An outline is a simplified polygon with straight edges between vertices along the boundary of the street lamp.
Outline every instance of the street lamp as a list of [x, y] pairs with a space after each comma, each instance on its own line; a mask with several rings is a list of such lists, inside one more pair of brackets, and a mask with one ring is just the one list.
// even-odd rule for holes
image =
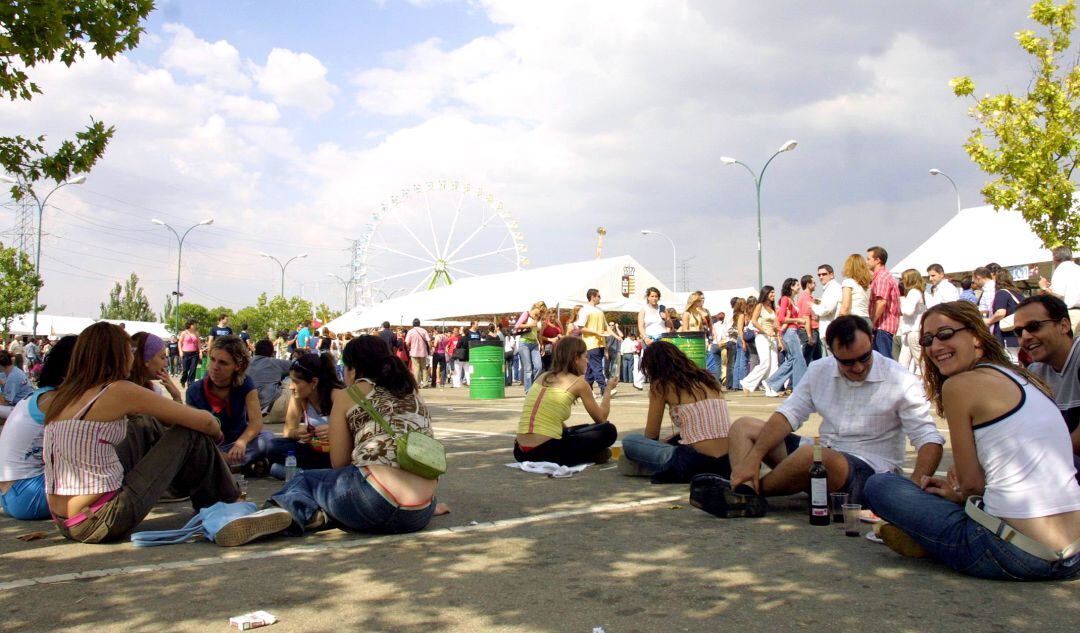
[[261, 257], [272, 260], [277, 263], [281, 270], [281, 290], [280, 295], [283, 299], [284, 291], [285, 271], [287, 267], [292, 261], [302, 258], [306, 258], [309, 254], [305, 253], [299, 254], [289, 259], [283, 264], [281, 261], [265, 252], [260, 252]]
[[962, 210], [959, 191], [955, 181], [945, 173], [936, 168], [929, 169], [929, 174], [933, 176], [942, 176], [950, 182], [956, 194], [956, 199], [957, 210], [958, 214]]
[[327, 275], [335, 279], [344, 286], [345, 293], [345, 297], [344, 310], [348, 312], [349, 306], [349, 286], [353, 285], [354, 279], [346, 280], [333, 273], [327, 273]]
[[181, 294], [180, 290], [181, 274], [181, 266], [182, 248], [184, 240], [191, 231], [199, 226], [211, 225], [214, 221], [212, 218], [208, 218], [190, 227], [181, 235], [172, 227], [166, 223], [155, 218], [150, 221], [157, 225], [163, 226], [173, 233], [178, 240], [177, 281], [175, 294], [176, 296], [176, 303], [174, 307], [174, 313], [175, 329], [178, 334], [180, 330], [180, 312]]
[[[0, 180], [7, 183], [18, 185], [33, 198], [38, 207], [36, 240], [35, 245], [35, 272], [41, 279], [43, 276], [40, 269], [43, 211], [51, 195], [64, 186], [82, 184], [86, 179], [86, 175], [80, 175], [72, 179], [59, 183], [43, 198], [39, 198], [31, 185], [25, 182], [20, 184], [18, 180], [6, 175], [0, 175]], [[39, 296], [40, 288], [36, 288], [33, 309], [32, 333], [36, 340], [37, 331], [39, 308]]]
[[798, 144], [796, 140], [792, 139], [783, 144], [766, 162], [762, 168], [760, 174], [756, 174], [748, 165], [732, 157], [722, 156], [720, 160], [726, 165], [740, 165], [748, 171], [754, 180], [756, 189], [757, 210], [758, 242], [757, 248], [758, 254], [758, 288], [760, 289], [763, 285], [763, 248], [761, 202], [761, 184], [766, 170], [769, 165], [779, 154], [794, 150]]
[[677, 264], [676, 247], [674, 241], [668, 236], [662, 233], [647, 229], [643, 229], [639, 232], [643, 235], [648, 235], [652, 234], [661, 236], [668, 240], [672, 248], [673, 268], [673, 279], [672, 292], [678, 292], [677, 285]]

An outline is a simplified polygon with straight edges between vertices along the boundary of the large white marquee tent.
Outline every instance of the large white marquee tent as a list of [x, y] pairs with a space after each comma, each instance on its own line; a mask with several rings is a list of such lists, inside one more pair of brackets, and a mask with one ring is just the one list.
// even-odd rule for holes
[[[61, 336], [71, 334], [77, 335], [87, 327], [101, 320], [85, 317], [63, 316], [38, 313], [37, 336]], [[123, 324], [127, 333], [149, 332], [167, 340], [171, 335], [163, 323], [153, 322], [113, 320], [106, 320], [117, 325]], [[12, 334], [28, 335], [33, 333], [33, 317], [32, 312], [15, 318], [10, 325], [9, 330]]]

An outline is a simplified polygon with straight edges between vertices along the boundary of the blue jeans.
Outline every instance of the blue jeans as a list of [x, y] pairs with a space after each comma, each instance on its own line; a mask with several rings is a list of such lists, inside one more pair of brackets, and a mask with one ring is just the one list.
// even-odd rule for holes
[[271, 441], [269, 449], [266, 456], [272, 464], [284, 464], [289, 452], [293, 452], [297, 460], [297, 467], [304, 469], [326, 469], [331, 467], [329, 453], [316, 451], [309, 443], [302, 443], [295, 439], [274, 437]]
[[45, 490], [44, 473], [38, 476], [14, 481], [8, 491], [0, 496], [5, 512], [14, 519], [23, 520], [38, 520], [50, 518], [50, 511], [46, 499]]
[[766, 382], [773, 391], [780, 391], [790, 377], [792, 383], [792, 388], [796, 387], [801, 380], [806, 371], [807, 367], [803, 353], [803, 346], [797, 330], [789, 327], [782, 335], [782, 339], [785, 349], [785, 359], [773, 376]]
[[587, 351], [588, 366], [585, 378], [586, 382], [592, 387], [595, 381], [602, 392], [606, 387], [607, 381], [604, 371], [604, 362], [606, 350], [603, 346], [598, 348], [592, 349]]
[[738, 390], [742, 389], [741, 383], [748, 373], [749, 369], [749, 356], [748, 351], [744, 350], [741, 342], [736, 342], [735, 351], [735, 358], [732, 370], [733, 374], [732, 381], [732, 390]]
[[352, 465], [336, 469], [307, 470], [297, 475], [271, 497], [271, 501], [291, 513], [296, 524], [289, 531], [293, 534], [302, 533], [303, 527], [309, 524], [320, 508], [343, 529], [360, 532], [390, 534], [414, 532], [426, 527], [434, 513], [436, 502], [434, 497], [428, 505], [420, 509], [398, 507], [386, 499], [369, 483], [363, 471]]
[[[274, 434], [268, 431], [263, 431], [249, 442], [247, 446], [244, 459], [239, 465], [243, 466], [258, 460], [269, 456], [274, 438]], [[235, 442], [231, 442], [220, 446], [221, 453], [227, 453], [233, 446]]]
[[621, 354], [621, 362], [620, 381], [629, 383], [633, 381], [633, 371], [635, 359], [635, 354], [631, 353]]
[[521, 341], [519, 345], [517, 352], [521, 365], [522, 382], [526, 393], [530, 389], [533, 383], [540, 373], [542, 365], [540, 350], [537, 343]]
[[1064, 579], [1080, 575], [1080, 553], [1053, 563], [1031, 555], [1003, 540], [970, 518], [961, 505], [924, 491], [908, 478], [892, 473], [872, 475], [866, 483], [864, 494], [870, 506], [877, 515], [904, 531], [927, 550], [933, 557], [960, 573], [987, 579], [1032, 580]]
[[887, 358], [892, 358], [893, 354], [893, 335], [883, 330], [874, 329], [873, 350]]
[[633, 433], [625, 436], [622, 441], [623, 452], [628, 459], [638, 463], [654, 473], [664, 470], [676, 452], [675, 445], [648, 438], [638, 433]]

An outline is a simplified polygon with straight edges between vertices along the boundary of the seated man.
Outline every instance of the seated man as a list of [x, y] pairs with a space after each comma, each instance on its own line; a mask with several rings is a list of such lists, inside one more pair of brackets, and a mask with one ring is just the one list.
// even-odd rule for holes
[[254, 352], [246, 373], [252, 380], [258, 393], [261, 411], [265, 415], [269, 413], [271, 409], [282, 393], [282, 382], [289, 375], [290, 361], [275, 358], [273, 344], [269, 339], [260, 339], [254, 346]]
[[[719, 488], [704, 494], [714, 507], [702, 508], [720, 516], [762, 516], [765, 510], [764, 496], [788, 495], [808, 491], [813, 449], [794, 434], [815, 411], [823, 417], [819, 432], [824, 448], [821, 455], [828, 474], [828, 491], [849, 493], [851, 503], [862, 503], [862, 486], [873, 473], [901, 472], [905, 454], [905, 434], [918, 452], [912, 480], [919, 482], [922, 476], [933, 475], [942, 457], [943, 436], [937, 430], [919, 380], [898, 363], [873, 351], [872, 333], [866, 319], [847, 314], [830, 323], [825, 337], [831, 356], [813, 362], [789, 399], [766, 421], [743, 417], [735, 422], [729, 437], [729, 452], [732, 468], [730, 483], [713, 475], [701, 475], [707, 480], [694, 482], [700, 486]], [[767, 475], [759, 476], [762, 461], [773, 468]]]
[[6, 419], [16, 404], [33, 393], [34, 389], [25, 373], [17, 366], [10, 352], [0, 349], [0, 371], [3, 375], [2, 379], [3, 385], [0, 391], [0, 419]]
[[1014, 331], [1019, 332], [1021, 348], [1027, 351], [1033, 360], [1028, 369], [1048, 385], [1068, 427], [1071, 436], [1074, 459], [1080, 479], [1080, 339], [1075, 339], [1067, 307], [1061, 299], [1052, 295], [1035, 295], [1022, 301], [1014, 313]]

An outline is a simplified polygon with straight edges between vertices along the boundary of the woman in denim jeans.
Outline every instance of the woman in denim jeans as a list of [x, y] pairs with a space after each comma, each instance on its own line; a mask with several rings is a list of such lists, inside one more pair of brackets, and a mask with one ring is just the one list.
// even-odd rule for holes
[[908, 556], [931, 556], [962, 573], [988, 579], [1040, 580], [1061, 579], [1080, 575], [1080, 485], [1076, 480], [1067, 428], [1055, 404], [1038, 378], [1011, 362], [999, 340], [990, 333], [975, 305], [961, 301], [938, 304], [925, 313], [921, 327], [923, 381], [929, 398], [948, 422], [955, 464], [946, 477], [924, 477], [921, 486], [898, 474], [886, 473], [871, 476], [863, 490], [873, 510], [887, 522], [880, 535], [893, 550]]
[[[290, 511], [295, 523], [286, 531], [293, 535], [328, 527], [371, 533], [404, 533], [422, 530], [434, 515], [448, 512], [444, 504], [436, 504], [435, 497], [438, 481], [426, 479], [402, 469], [397, 461], [394, 439], [342, 389], [334, 392], [329, 427], [331, 469], [303, 471], [287, 483], [269, 502]], [[418, 386], [410, 370], [391, 354], [385, 343], [377, 336], [363, 335], [349, 342], [343, 351], [346, 384], [357, 384], [397, 435], [412, 432], [432, 434], [427, 407], [417, 392]]]

